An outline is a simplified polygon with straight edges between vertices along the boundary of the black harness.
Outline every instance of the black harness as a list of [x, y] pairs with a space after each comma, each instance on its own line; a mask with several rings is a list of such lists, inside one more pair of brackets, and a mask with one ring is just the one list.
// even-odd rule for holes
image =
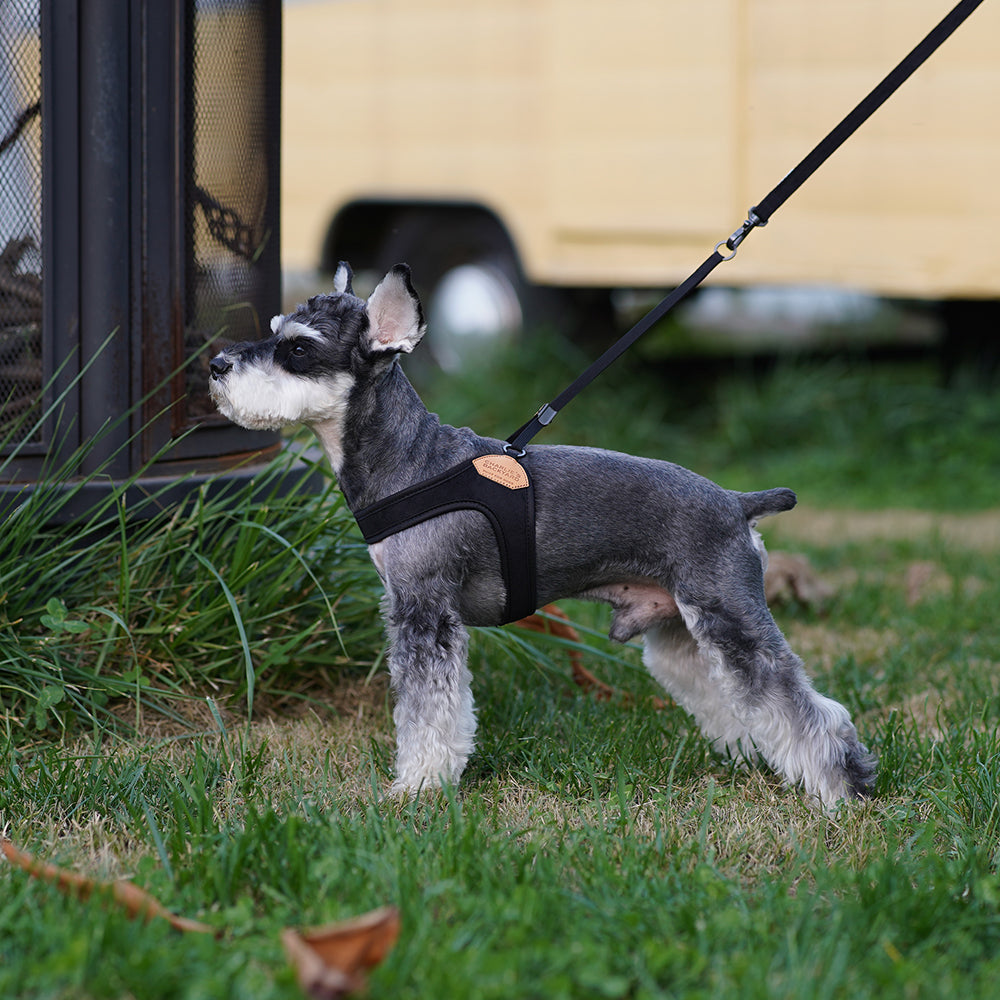
[[506, 601], [503, 624], [520, 620], [536, 611], [535, 517], [534, 490], [525, 466], [511, 455], [488, 454], [465, 461], [443, 473], [390, 496], [357, 512], [355, 516], [366, 542], [372, 545], [395, 533], [445, 513], [461, 510], [476, 510], [488, 518], [496, 539], [506, 591]]
[[[984, 0], [961, 0], [888, 75], [757, 204], [749, 210], [747, 220], [726, 240], [720, 241], [702, 265], [651, 310], [549, 404], [544, 404], [537, 413], [508, 439], [504, 455], [485, 455], [462, 463], [444, 473], [377, 502], [355, 514], [365, 540], [371, 544], [428, 519], [447, 512], [466, 509], [476, 510], [488, 517], [496, 537], [506, 588], [505, 622], [513, 622], [536, 610], [534, 494], [524, 462], [526, 444], [572, 399], [710, 274], [718, 264], [733, 259], [739, 246], [754, 228], [765, 226], [775, 211], [819, 168], [957, 28]], [[724, 245], [729, 254], [719, 252]]]

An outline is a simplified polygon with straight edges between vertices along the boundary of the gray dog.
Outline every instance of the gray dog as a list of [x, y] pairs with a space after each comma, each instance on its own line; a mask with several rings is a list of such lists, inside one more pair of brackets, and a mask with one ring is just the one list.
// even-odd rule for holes
[[[534, 446], [522, 457], [534, 488], [537, 605], [571, 597], [605, 601], [614, 609], [610, 634], [618, 642], [644, 635], [644, 662], [651, 673], [694, 718], [717, 749], [744, 758], [760, 757], [791, 784], [800, 783], [828, 808], [844, 797], [866, 796], [874, 780], [874, 764], [843, 706], [817, 693], [768, 610], [763, 590], [764, 547], [754, 527], [757, 518], [792, 508], [796, 496], [785, 488], [746, 494], [729, 491], [675, 464], [596, 449], [562, 446]], [[273, 318], [270, 337], [226, 349], [211, 361], [211, 394], [222, 413], [245, 428], [274, 428], [303, 423], [318, 436], [351, 509], [356, 513], [387, 496], [446, 471], [465, 458], [503, 455], [503, 442], [440, 423], [424, 406], [397, 363], [397, 355], [413, 351], [426, 329], [407, 266], [395, 266], [366, 301], [352, 294], [350, 267], [339, 265], [332, 294], [317, 296], [291, 314]], [[369, 549], [385, 587], [384, 611], [391, 642], [389, 660], [397, 726], [396, 795], [459, 780], [474, 745], [475, 720], [465, 627], [502, 623], [507, 599], [496, 539], [482, 513], [466, 509], [439, 516], [391, 535]]]

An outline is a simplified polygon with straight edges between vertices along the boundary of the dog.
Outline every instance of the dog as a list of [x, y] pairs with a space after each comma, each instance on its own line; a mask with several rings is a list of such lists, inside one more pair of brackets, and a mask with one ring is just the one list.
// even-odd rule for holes
[[[622, 642], [643, 635], [643, 663], [719, 751], [747, 760], [761, 759], [791, 785], [800, 785], [826, 807], [871, 793], [876, 767], [843, 706], [817, 692], [770, 614], [764, 595], [765, 552], [755, 521], [795, 506], [796, 495], [786, 488], [739, 494], [675, 464], [594, 448], [553, 445], [526, 449], [535, 498], [537, 606], [570, 597], [606, 602], [612, 608], [610, 638]], [[288, 315], [274, 316], [270, 337], [225, 348], [210, 361], [210, 393], [222, 414], [247, 429], [275, 429], [302, 423], [311, 428], [324, 449], [347, 504], [354, 513], [396, 492], [444, 472], [465, 458], [503, 454], [503, 442], [441, 423], [423, 404], [397, 360], [415, 349], [426, 331], [423, 312], [406, 264], [395, 265], [365, 300], [353, 294], [351, 267], [339, 264], [330, 294], [317, 295]], [[397, 747], [392, 794], [404, 796], [458, 781], [473, 750], [476, 721], [467, 657], [468, 627], [502, 623], [506, 594], [496, 540], [483, 514], [472, 509], [443, 514], [386, 537], [368, 550], [382, 580]]]

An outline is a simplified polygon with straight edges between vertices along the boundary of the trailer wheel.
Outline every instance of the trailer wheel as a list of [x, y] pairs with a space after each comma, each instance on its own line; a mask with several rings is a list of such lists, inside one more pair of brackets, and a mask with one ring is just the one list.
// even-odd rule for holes
[[420, 295], [428, 325], [427, 341], [421, 352], [445, 371], [457, 371], [498, 345], [510, 342], [541, 318], [539, 309], [544, 293], [525, 282], [512, 243], [500, 223], [490, 214], [482, 210], [418, 209], [402, 214], [378, 254], [382, 272], [398, 262], [408, 263], [412, 269], [414, 285]]

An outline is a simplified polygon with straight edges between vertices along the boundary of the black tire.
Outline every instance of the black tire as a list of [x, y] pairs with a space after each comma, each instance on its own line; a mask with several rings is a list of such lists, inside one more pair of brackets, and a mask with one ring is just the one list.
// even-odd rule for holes
[[954, 382], [961, 373], [983, 386], [995, 385], [1000, 371], [1000, 302], [993, 300], [950, 299], [941, 303], [941, 317], [943, 321], [942, 368], [946, 383]]
[[445, 209], [413, 209], [400, 215], [379, 251], [378, 272], [383, 273], [396, 263], [405, 262], [411, 266], [414, 285], [420, 295], [428, 325], [428, 334], [419, 354], [445, 371], [456, 371], [494, 346], [516, 339], [535, 320], [533, 290], [524, 279], [512, 243], [498, 221], [485, 211]]
[[[407, 370], [418, 379], [427, 371], [440, 368], [454, 370], [487, 354], [490, 345], [506, 343], [545, 330], [558, 333], [570, 340], [601, 350], [614, 340], [616, 321], [609, 289], [592, 288], [558, 288], [533, 285], [524, 276], [516, 250], [502, 223], [491, 213], [479, 207], [438, 205], [395, 207], [388, 204], [364, 204], [347, 211], [330, 232], [324, 247], [324, 262], [331, 270], [339, 259], [350, 260], [356, 271], [356, 286], [362, 295], [370, 291], [364, 279], [379, 280], [395, 263], [408, 262], [429, 321], [427, 341], [407, 363]], [[492, 334], [456, 338], [434, 308], [440, 292], [459, 268], [472, 268], [486, 289], [501, 290], [509, 323], [496, 322]]]

